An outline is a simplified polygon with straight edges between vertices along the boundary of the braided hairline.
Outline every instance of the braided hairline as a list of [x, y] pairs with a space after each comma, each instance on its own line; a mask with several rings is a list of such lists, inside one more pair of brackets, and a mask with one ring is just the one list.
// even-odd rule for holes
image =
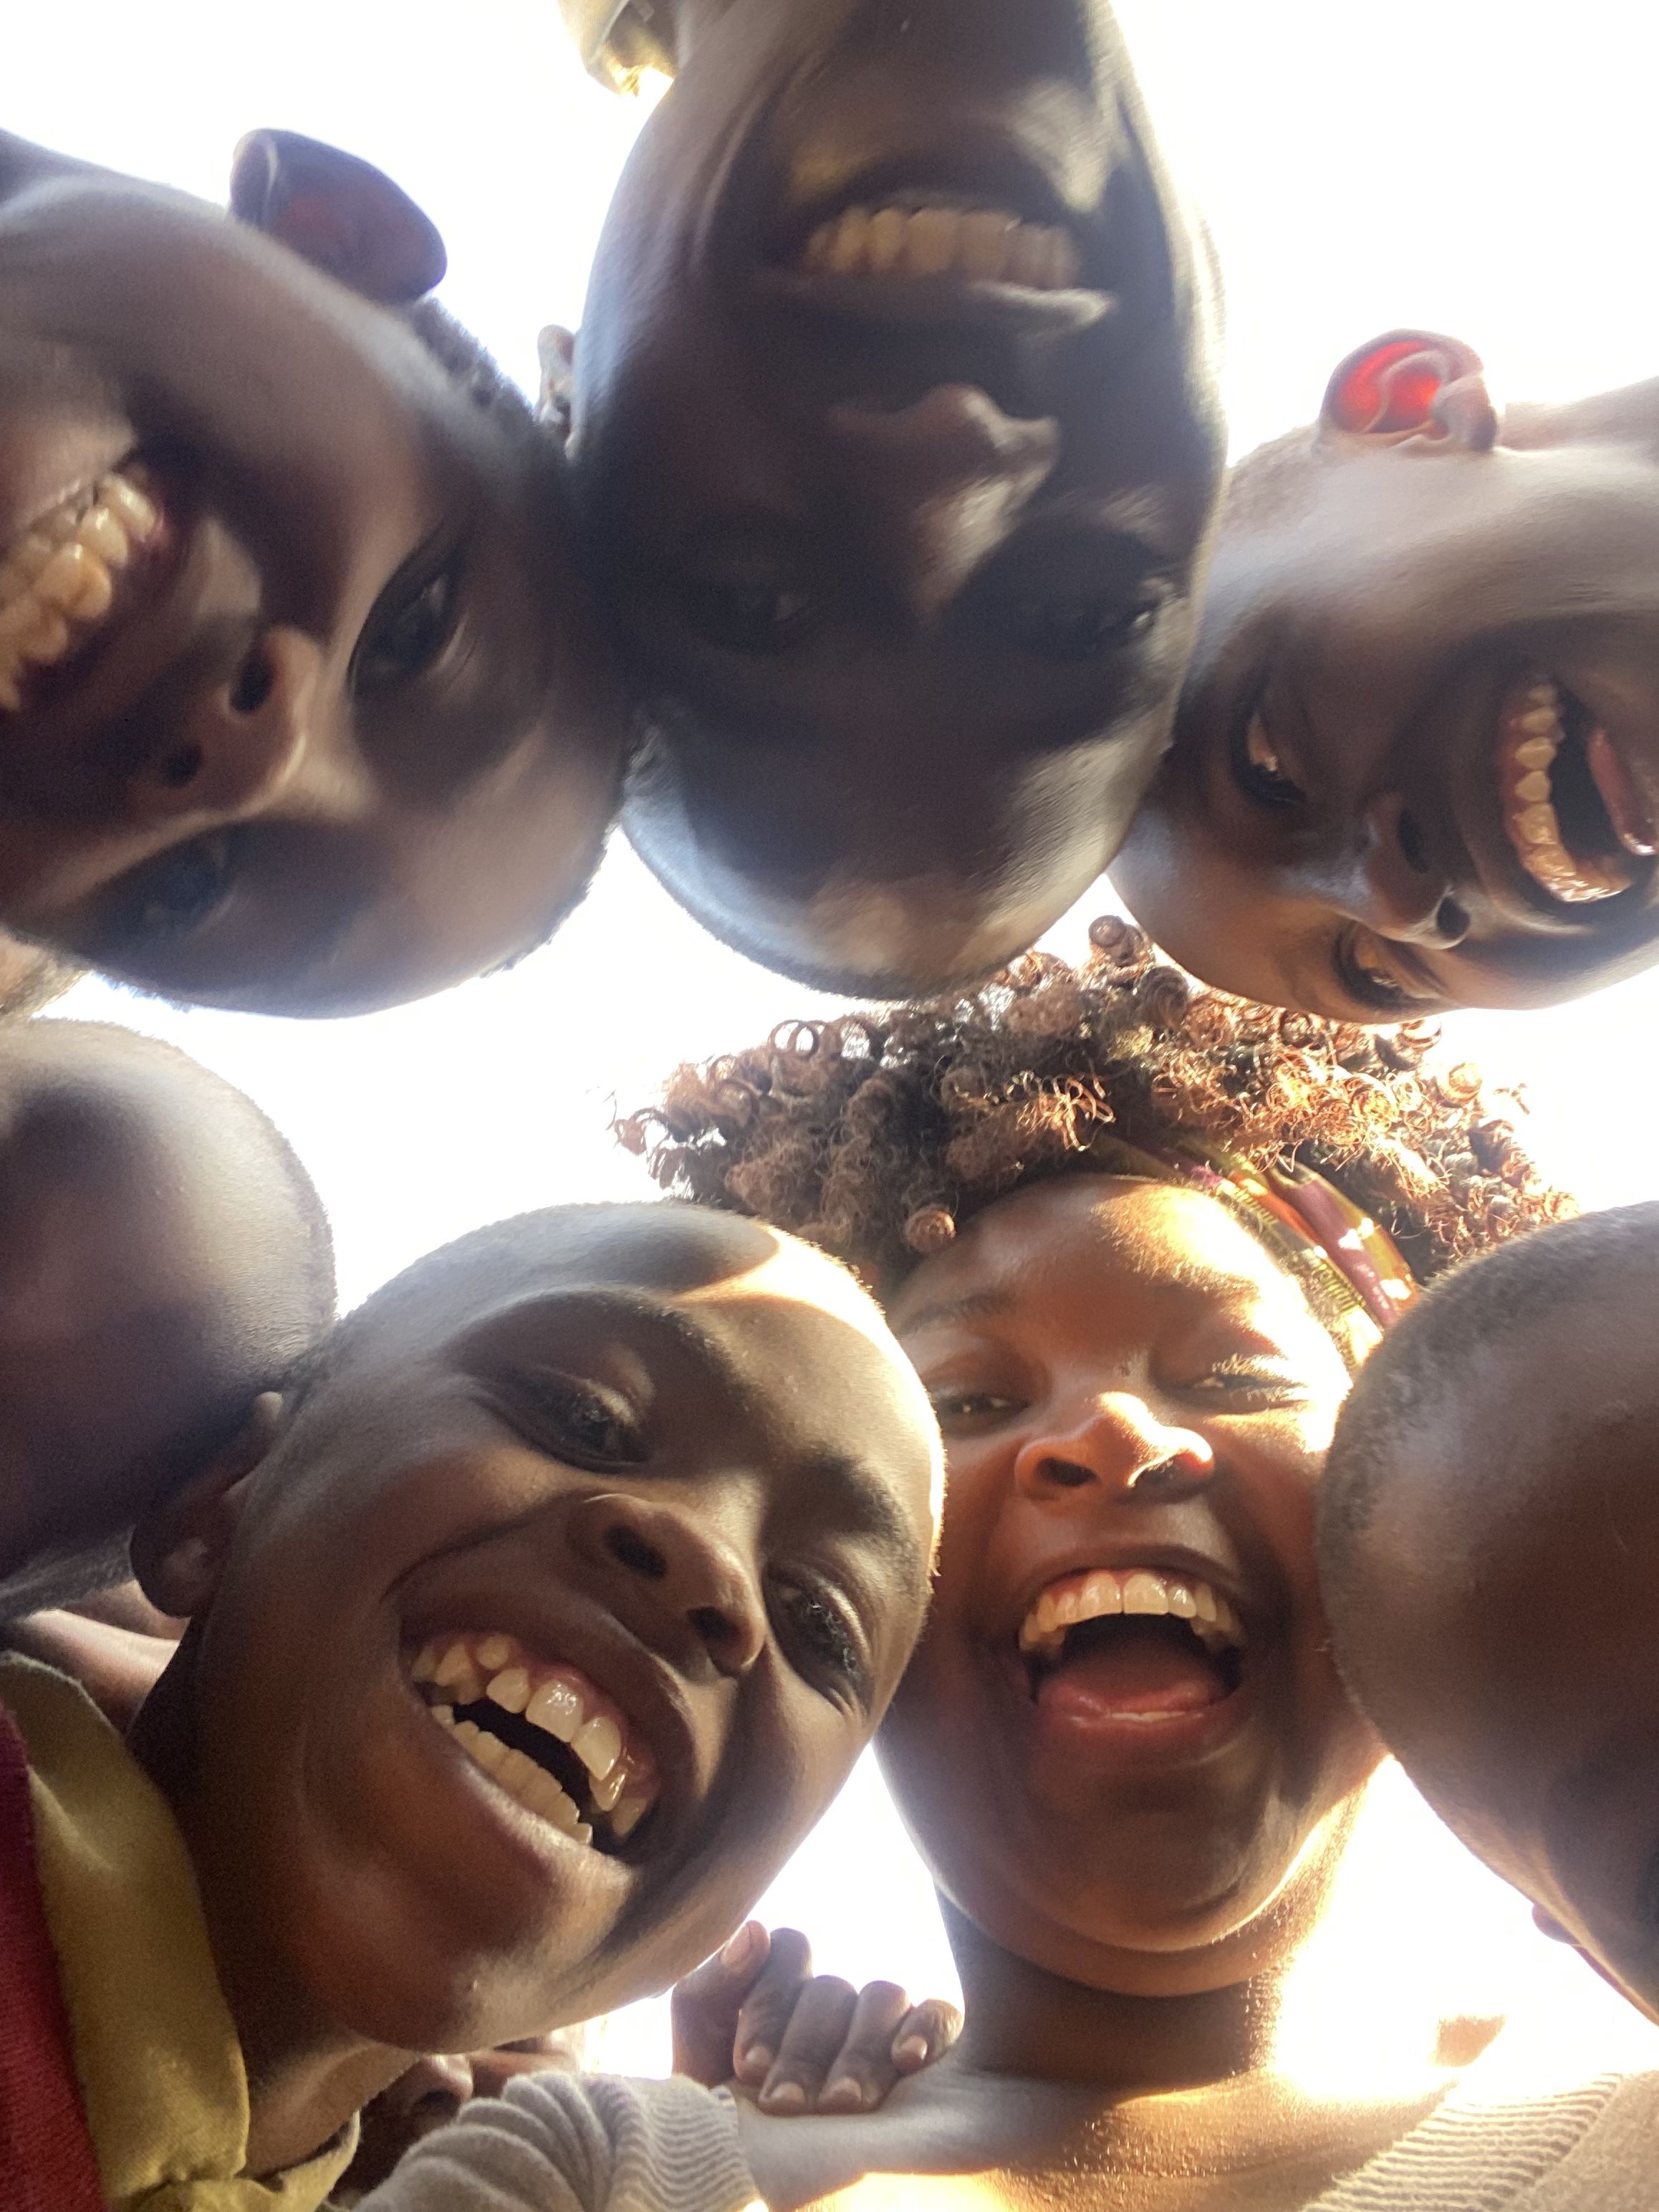
[[1260, 1168], [1295, 1160], [1317, 1170], [1390, 1230], [1419, 1282], [1521, 1231], [1570, 1215], [1571, 1201], [1545, 1183], [1468, 1066], [1430, 1075], [1422, 1065], [1438, 1037], [1429, 1023], [1383, 1032], [1255, 1006], [1202, 988], [1161, 961], [1140, 932], [1109, 918], [1091, 928], [1091, 953], [1080, 968], [1032, 953], [976, 993], [917, 1007], [784, 1026], [764, 1046], [675, 1073], [660, 1105], [617, 1125], [623, 1143], [648, 1157], [653, 1176], [672, 1194], [766, 1218], [824, 1244], [890, 1289], [925, 1251], [939, 1249], [974, 1212], [1018, 1185], [1091, 1167], [1087, 1146], [1107, 1129], [1133, 1145], [1187, 1132], [1224, 1146]]

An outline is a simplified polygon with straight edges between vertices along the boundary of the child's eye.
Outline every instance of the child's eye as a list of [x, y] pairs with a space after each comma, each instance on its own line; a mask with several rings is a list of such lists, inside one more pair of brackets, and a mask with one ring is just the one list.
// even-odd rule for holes
[[862, 1698], [867, 1692], [867, 1674], [860, 1642], [840, 1605], [820, 1589], [787, 1583], [779, 1587], [775, 1604], [780, 1618], [780, 1637], [793, 1666], [817, 1685], [827, 1676]]
[[682, 607], [688, 626], [703, 641], [726, 650], [751, 655], [774, 655], [787, 650], [807, 628], [817, 602], [806, 589], [758, 578], [702, 578], [687, 582], [682, 591]]
[[1310, 1395], [1309, 1386], [1286, 1367], [1237, 1356], [1217, 1362], [1210, 1370], [1185, 1386], [1188, 1395], [1219, 1401], [1229, 1410], [1252, 1410], [1263, 1404], [1279, 1407], [1305, 1402]]
[[233, 831], [202, 837], [167, 852], [125, 880], [106, 917], [101, 949], [106, 957], [114, 957], [120, 948], [180, 939], [204, 927], [225, 904], [234, 886], [238, 836]]
[[427, 574], [414, 581], [396, 578], [369, 617], [359, 638], [352, 661], [352, 685], [358, 693], [388, 689], [415, 679], [434, 664], [453, 633], [458, 609], [460, 561], [458, 554], [434, 574]]
[[929, 1392], [929, 1399], [942, 1431], [947, 1435], [960, 1434], [991, 1425], [1018, 1410], [1022, 1401], [1012, 1396], [991, 1391], [944, 1389]]
[[576, 1464], [596, 1467], [638, 1466], [648, 1457], [645, 1440], [634, 1410], [613, 1393], [598, 1385], [562, 1374], [541, 1373], [521, 1377], [511, 1391], [512, 1401], [526, 1410], [522, 1425], [534, 1429], [537, 1441], [549, 1445], [558, 1456]]
[[1236, 745], [1235, 770], [1242, 787], [1250, 796], [1268, 805], [1282, 809], [1304, 805], [1307, 794], [1285, 769], [1261, 712], [1254, 712]]
[[1421, 1003], [1396, 970], [1381, 941], [1370, 931], [1358, 925], [1340, 933], [1333, 946], [1333, 961], [1339, 983], [1349, 996], [1370, 1011], [1386, 1013], [1402, 1012]]
[[1121, 594], [1109, 594], [1017, 599], [1010, 610], [1009, 627], [1016, 645], [1036, 658], [1060, 662], [1078, 663], [1102, 659], [1149, 634], [1157, 624], [1159, 602], [1143, 599], [1126, 604]]

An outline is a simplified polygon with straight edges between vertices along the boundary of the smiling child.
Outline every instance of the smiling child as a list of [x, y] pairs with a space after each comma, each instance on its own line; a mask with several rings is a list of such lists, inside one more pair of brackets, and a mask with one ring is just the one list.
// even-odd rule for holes
[[1659, 749], [1653, 672], [1659, 610], [1659, 382], [1562, 404], [1493, 405], [1477, 355], [1456, 339], [1398, 330], [1359, 348], [1333, 374], [1319, 420], [1247, 456], [1231, 477], [1175, 744], [1111, 875], [1133, 915], [1191, 971], [1231, 992], [1346, 1020], [1376, 1022], [1462, 1006], [1525, 1008], [1557, 1004], [1636, 972], [1659, 957]]
[[110, 2203], [222, 2204], [240, 2176], [250, 2203], [316, 2207], [350, 2155], [353, 2114], [422, 2051], [473, 2050], [539, 2033], [667, 1984], [726, 1936], [838, 1789], [886, 1706], [921, 1621], [940, 1486], [937, 1433], [923, 1395], [871, 1302], [842, 1267], [771, 1231], [677, 1207], [566, 1208], [480, 1231], [398, 1277], [339, 1328], [283, 1402], [270, 1396], [209, 1474], [140, 1529], [134, 1556], [151, 1599], [192, 1624], [125, 1747], [70, 1684], [21, 1661], [0, 1668], [0, 1690], [28, 1742], [41, 1887], [102, 2185]]
[[1472, 1850], [1533, 1900], [1541, 1925], [1571, 1942], [1651, 2018], [1659, 2019], [1659, 1646], [1648, 1629], [1659, 1525], [1654, 1344], [1659, 1317], [1659, 1207], [1645, 1206], [1584, 1217], [1460, 1272], [1412, 1316], [1362, 1381], [1338, 1429], [1322, 1499], [1321, 1555], [1337, 1656], [1352, 1692], [1419, 1787]]
[[362, 1010], [432, 992], [531, 949], [581, 896], [611, 820], [622, 746], [603, 652], [567, 541], [557, 456], [522, 398], [426, 295], [444, 272], [443, 246], [428, 219], [378, 170], [293, 134], [264, 131], [242, 144], [232, 185], [234, 214], [0, 137], [0, 924], [58, 952], [184, 1000], [302, 1014]]

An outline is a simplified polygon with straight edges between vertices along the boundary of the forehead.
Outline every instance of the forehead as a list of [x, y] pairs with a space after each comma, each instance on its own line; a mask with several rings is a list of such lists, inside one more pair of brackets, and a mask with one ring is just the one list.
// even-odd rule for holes
[[1314, 1321], [1298, 1288], [1264, 1249], [1213, 1200], [1194, 1189], [1110, 1176], [1071, 1175], [1038, 1184], [994, 1203], [973, 1218], [946, 1252], [927, 1261], [908, 1279], [893, 1307], [894, 1326], [905, 1335], [986, 1293], [1056, 1291], [1096, 1326], [1101, 1316], [1066, 1294], [1083, 1275], [1097, 1286], [1109, 1280], [1130, 1291], [1168, 1293], [1188, 1301], [1259, 1306], [1265, 1304], [1304, 1324]]

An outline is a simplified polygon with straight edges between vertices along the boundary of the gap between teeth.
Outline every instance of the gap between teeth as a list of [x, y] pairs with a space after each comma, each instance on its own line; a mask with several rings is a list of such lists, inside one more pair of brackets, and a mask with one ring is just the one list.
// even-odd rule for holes
[[1066, 1577], [1040, 1595], [1021, 1626], [1018, 1642], [1021, 1652], [1053, 1659], [1061, 1655], [1066, 1630], [1085, 1621], [1116, 1615], [1172, 1616], [1185, 1620], [1200, 1642], [1211, 1651], [1242, 1647], [1245, 1640], [1241, 1623], [1231, 1603], [1203, 1581], [1173, 1577], [1149, 1568], [1121, 1571], [1097, 1570], [1082, 1577]]
[[1617, 863], [1577, 858], [1567, 848], [1553, 802], [1553, 767], [1565, 737], [1559, 689], [1551, 678], [1541, 676], [1532, 678], [1505, 708], [1499, 733], [1498, 763], [1504, 826], [1510, 842], [1524, 868], [1550, 895], [1569, 904], [1599, 901], [1628, 889], [1634, 878]]
[[1026, 222], [1003, 210], [857, 206], [814, 229], [801, 256], [800, 266], [806, 274], [913, 278], [952, 275], [980, 281], [1001, 282], [1037, 290], [1066, 290], [1077, 283], [1081, 264], [1076, 243], [1066, 228]]
[[427, 1707], [435, 1722], [448, 1729], [470, 1757], [520, 1802], [583, 1844], [591, 1844], [592, 1831], [568, 1791], [532, 1759], [471, 1721], [457, 1722], [453, 1708], [489, 1700], [568, 1746], [588, 1771], [593, 1803], [618, 1841], [629, 1836], [655, 1800], [655, 1787], [627, 1754], [623, 1730], [611, 1714], [592, 1711], [570, 1674], [532, 1660], [506, 1636], [440, 1638], [424, 1646], [412, 1664], [410, 1676], [417, 1687], [447, 1698]]
[[114, 597], [114, 574], [127, 567], [135, 552], [153, 540], [161, 520], [156, 507], [137, 486], [118, 473], [103, 478], [94, 489], [65, 501], [37, 522], [10, 550], [0, 568], [0, 711], [20, 712], [25, 672], [56, 665], [64, 659], [78, 636], [108, 613]]

